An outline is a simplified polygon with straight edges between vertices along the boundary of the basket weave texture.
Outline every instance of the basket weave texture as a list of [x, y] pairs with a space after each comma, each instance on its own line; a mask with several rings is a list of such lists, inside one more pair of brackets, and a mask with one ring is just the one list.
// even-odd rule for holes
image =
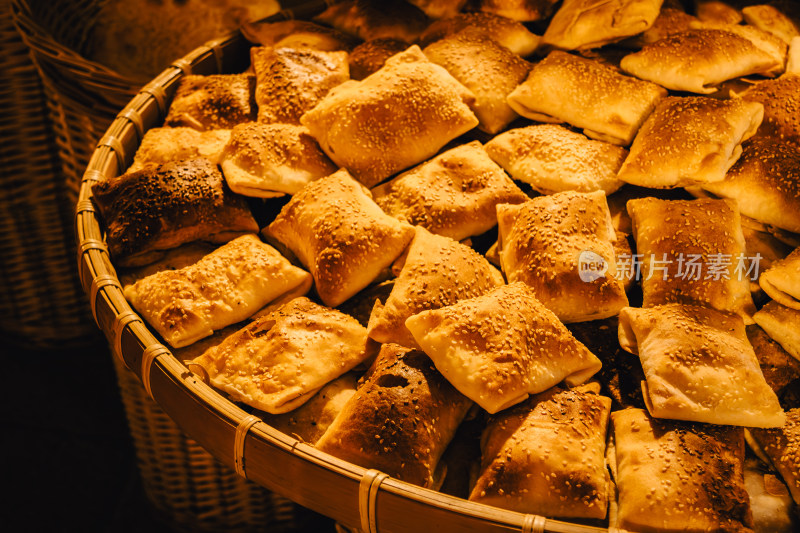
[[74, 267], [75, 245], [72, 230], [73, 205], [66, 192], [65, 180], [61, 172], [56, 143], [47, 114], [47, 98], [37, 70], [31, 60], [28, 47], [14, 25], [11, 0], [0, 0], [0, 89], [0, 181], [0, 248], [4, 251], [0, 265], [0, 326], [5, 336], [15, 339], [29, 347], [42, 348], [82, 344], [98, 336]]

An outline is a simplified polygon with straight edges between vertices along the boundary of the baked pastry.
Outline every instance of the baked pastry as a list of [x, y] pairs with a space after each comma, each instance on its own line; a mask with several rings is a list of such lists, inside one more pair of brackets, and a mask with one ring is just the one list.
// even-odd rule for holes
[[688, 186], [722, 181], [727, 171], [737, 160], [742, 152], [741, 143], [754, 135], [760, 124], [763, 116], [763, 106], [756, 102], [750, 102], [739, 99], [721, 100], [708, 97], [667, 97], [659, 103], [638, 132], [629, 153], [618, 174], [620, 180], [645, 187], [664, 188]]
[[479, 141], [473, 141], [449, 150], [373, 189], [372, 193], [376, 203], [388, 214], [412, 224], [422, 226], [434, 233], [460, 240], [486, 232], [497, 225], [496, 206], [505, 203], [514, 204], [525, 202], [528, 198], [486, 153]]
[[760, 275], [758, 282], [763, 289], [772, 299], [785, 306], [798, 310], [800, 310], [800, 248], [797, 248], [787, 257], [774, 263], [771, 267]]
[[602, 367], [599, 359], [574, 338], [556, 316], [537, 300], [532, 290], [522, 283], [518, 282], [498, 287], [483, 295], [434, 310], [424, 311], [409, 318], [405, 323], [419, 345], [435, 364], [437, 369], [460, 391], [490, 413], [495, 413], [525, 400], [529, 394], [536, 394], [564, 381], [570, 386], [579, 385], [593, 376]]
[[781, 39], [785, 44], [789, 45], [794, 37], [800, 36], [800, 31], [792, 19], [774, 6], [767, 4], [744, 6], [741, 11], [743, 19], [746, 23], [769, 33]]
[[747, 337], [758, 359], [761, 370], [767, 383], [774, 391], [779, 392], [794, 380], [800, 378], [800, 360], [796, 359], [783, 349], [779, 343], [775, 341], [757, 324], [746, 325]]
[[336, 172], [337, 168], [322, 151], [305, 127], [288, 124], [266, 124], [254, 122], [237, 125], [232, 131], [230, 139], [220, 159], [220, 165], [227, 184], [235, 192], [246, 196], [266, 198], [281, 195], [285, 193], [294, 194], [309, 182]]
[[329, 157], [337, 164], [348, 169], [355, 178], [367, 186], [372, 187], [396, 172], [423, 161], [437, 153], [447, 142], [475, 127], [479, 122], [468, 106], [474, 103], [474, 95], [461, 85], [443, 68], [429, 61], [415, 44], [407, 50], [388, 59], [383, 68], [359, 82], [351, 81], [330, 92], [317, 106], [302, 117], [301, 123], [307, 127]]
[[[800, 519], [796, 515], [794, 511], [795, 506], [788, 488], [769, 466], [759, 458], [746, 456], [744, 464], [744, 481], [746, 490], [750, 499], [750, 505], [753, 517], [753, 532], [758, 533], [794, 533], [800, 525]], [[751, 442], [746, 435], [746, 442]]]
[[320, 51], [307, 48], [277, 48], [267, 46], [251, 48], [252, 65], [256, 75], [255, 101], [258, 107], [258, 122], [275, 123], [298, 124], [302, 115], [317, 104], [331, 89], [349, 79], [348, 53], [343, 51]]
[[599, 395], [554, 387], [492, 417], [489, 421], [482, 437], [481, 473], [469, 497], [470, 500], [522, 513], [542, 515], [559, 518], [606, 518], [609, 476], [605, 463], [606, 433], [610, 411], [611, 399]]
[[787, 73], [777, 79], [760, 81], [739, 95], [744, 99], [748, 101], [761, 103], [764, 107], [764, 114], [762, 123], [758, 129], [756, 136], [761, 137], [772, 137], [783, 143], [788, 143], [800, 148], [800, 104], [800, 73]]
[[622, 44], [628, 45], [639, 48], [655, 42], [674, 34], [688, 30], [692, 24], [698, 22], [697, 18], [681, 9], [670, 7], [665, 3], [662, 7], [652, 26], [640, 34], [625, 40]]
[[319, 440], [333, 421], [356, 391], [359, 374], [351, 371], [333, 380], [323, 387], [306, 402], [296, 409], [286, 413], [280, 414], [258, 413], [259, 417], [272, 427], [303, 442], [313, 445]]
[[321, 306], [303, 296], [290, 301], [269, 314], [257, 319], [191, 362], [204, 368], [212, 385], [228, 394], [231, 398], [268, 413], [279, 414], [291, 411], [308, 401], [324, 386], [374, 355], [367, 341], [366, 330], [352, 318], [338, 311]]
[[746, 251], [739, 213], [735, 201], [714, 199], [678, 200], [661, 200], [654, 198], [643, 198], [628, 201], [627, 210], [633, 221], [633, 233], [637, 251], [641, 258], [641, 283], [644, 308], [669, 303], [707, 305], [719, 310], [737, 313], [748, 323], [752, 323], [751, 317], [755, 310], [749, 288], [751, 279], [755, 281], [757, 273], [750, 272], [746, 260]]
[[495, 287], [505, 283], [502, 275], [482, 256], [469, 247], [447, 237], [432, 234], [418, 225], [415, 236], [408, 248], [391, 292], [384, 302], [376, 301], [369, 320], [368, 335], [381, 343], [393, 343], [412, 348], [419, 347], [404, 322], [411, 316], [425, 310], [440, 308], [458, 301], [483, 294]]
[[518, 205], [501, 204], [497, 209], [501, 265], [508, 282], [521, 281], [531, 287], [537, 299], [565, 323], [606, 318], [617, 314], [628, 302], [622, 282], [617, 273], [613, 242], [616, 238], [603, 191], [589, 193], [563, 192], [548, 196], [540, 196]]
[[423, 33], [419, 40], [420, 46], [425, 47], [438, 40], [466, 29], [479, 32], [494, 40], [514, 53], [524, 57], [531, 55], [538, 47], [540, 38], [527, 29], [522, 23], [504, 16], [483, 12], [467, 12], [433, 22]]
[[786, 411], [787, 422], [783, 427], [770, 429], [753, 428], [748, 430], [749, 436], [748, 443], [755, 447], [761, 455], [765, 456], [782, 477], [789, 489], [795, 503], [800, 505], [800, 407]]
[[433, 19], [440, 19], [457, 15], [467, 0], [407, 0], [412, 4], [424, 11], [426, 15]]
[[308, 21], [292, 19], [278, 22], [267, 22], [263, 21], [247, 22], [241, 26], [242, 34], [251, 42], [260, 46], [267, 46], [275, 48], [309, 48], [321, 51], [351, 51], [358, 43], [358, 39], [353, 36], [329, 27], [321, 25]]
[[800, 36], [793, 38], [789, 46], [787, 53], [787, 58], [785, 70], [785, 74], [791, 74], [800, 75]]
[[126, 171], [131, 172], [140, 170], [147, 164], [162, 164], [174, 161], [203, 158], [215, 164], [219, 163], [221, 154], [231, 135], [230, 130], [208, 130], [202, 131], [188, 127], [161, 127], [148, 130], [143, 137], [140, 145], [136, 152], [132, 165]]
[[735, 33], [719, 29], [692, 29], [669, 36], [646, 46], [640, 50], [624, 57], [620, 64], [622, 70], [641, 79], [651, 81], [672, 90], [708, 94], [716, 91], [716, 85], [728, 80], [754, 74], [770, 75], [783, 70], [784, 64], [771, 53], [754, 44], [750, 40]]
[[773, 300], [764, 305], [753, 317], [755, 321], [772, 339], [776, 341], [791, 355], [800, 361], [800, 310], [784, 306]]
[[343, 169], [333, 174], [310, 183], [294, 195], [268, 227], [269, 234], [289, 248], [314, 277], [316, 292], [324, 303], [331, 307], [337, 306], [368, 285], [405, 250], [414, 235], [414, 228], [383, 213], [370, 197], [368, 192]]
[[245, 73], [241, 74], [187, 75], [181, 78], [165, 119], [165, 125], [173, 127], [189, 127], [200, 130], [230, 129], [237, 124], [255, 120], [257, 109], [254, 97], [256, 79], [251, 75]]
[[155, 261], [168, 249], [198, 240], [222, 243], [246, 233], [256, 233], [259, 229], [244, 198], [234, 194], [225, 186], [223, 176], [215, 165], [204, 159], [196, 159], [148, 166], [141, 170], [97, 183], [92, 187], [93, 199], [98, 207], [106, 226], [106, 241], [116, 266], [140, 266]]
[[256, 235], [244, 235], [225, 244], [196, 262], [181, 269], [160, 271], [137, 281], [123, 289], [126, 298], [148, 323], [172, 346], [176, 348], [186, 346], [232, 324], [245, 320], [267, 304], [287, 294], [303, 295], [311, 288], [311, 277], [307, 272], [294, 266], [273, 248], [259, 240]]
[[509, 18], [517, 21], [526, 22], [538, 21], [546, 19], [552, 14], [553, 8], [558, 0], [475, 0], [475, 4], [474, 8], [486, 13], [490, 13]]
[[702, 187], [715, 195], [736, 200], [742, 214], [765, 224], [778, 227], [796, 233], [800, 232], [800, 146], [796, 146], [771, 138], [753, 138], [742, 144], [742, 152], [735, 164], [731, 167], [723, 180], [711, 183], [704, 183]]
[[424, 11], [413, 5], [403, 0], [383, 0], [379, 2], [372, 2], [368, 0], [346, 0], [332, 4], [323, 12], [315, 16], [314, 20], [326, 24], [346, 33], [356, 36], [365, 41], [381, 38], [396, 38], [414, 43], [430, 22]]
[[595, 0], [565, 0], [550, 22], [542, 38], [542, 46], [565, 50], [588, 49], [597, 48], [642, 33], [652, 26], [659, 14], [663, 0], [614, 0], [599, 2]]
[[694, 6], [696, 14], [700, 20], [707, 23], [724, 24], [732, 25], [741, 23], [743, 19], [741, 12], [729, 3], [718, 0], [694, 0]]
[[542, 122], [566, 122], [581, 129], [589, 137], [625, 146], [631, 142], [640, 126], [667, 92], [658, 85], [624, 75], [595, 61], [560, 51], [553, 51], [533, 67], [527, 79], [508, 96], [508, 104], [520, 115]]
[[410, 44], [404, 40], [391, 38], [381, 38], [364, 42], [355, 47], [349, 55], [349, 63], [350, 77], [355, 80], [361, 80], [374, 73], [384, 66], [386, 60], [394, 55], [402, 52], [409, 48]]
[[617, 179], [617, 174], [628, 152], [624, 148], [608, 143], [589, 139], [560, 125], [540, 124], [510, 130], [496, 136], [486, 144], [485, 148], [490, 157], [501, 166], [516, 180], [530, 184], [534, 189], [545, 195], [565, 191], [590, 192], [600, 190], [610, 195], [624, 183]]
[[716, 425], [694, 424], [653, 418], [641, 409], [625, 409], [611, 414], [614, 437], [616, 471], [614, 475], [619, 494], [617, 523], [611, 526], [644, 533], [695, 531], [713, 532], [750, 531], [753, 524], [748, 495], [744, 486], [743, 466], [745, 454], [742, 428]]
[[507, 97], [527, 76], [530, 69], [529, 63], [478, 30], [467, 30], [445, 37], [425, 47], [423, 52], [431, 61], [445, 68], [456, 79], [475, 95], [475, 102], [471, 107], [480, 122], [479, 128], [487, 133], [494, 134], [502, 130], [518, 116], [507, 103]]
[[441, 475], [437, 468], [441, 457], [472, 404], [441, 376], [424, 353], [392, 344], [385, 344], [360, 386], [316, 445], [317, 449], [363, 467], [377, 469], [395, 478], [424, 487], [433, 487]]
[[756, 356], [746, 336], [744, 321], [737, 315], [705, 307], [676, 304], [668, 304], [647, 308], [625, 308], [619, 314], [619, 333], [620, 345], [629, 352], [639, 355], [646, 378], [643, 388], [645, 402], [652, 417], [752, 427], [780, 427], [785, 421], [783, 411], [774, 392], [765, 381]]

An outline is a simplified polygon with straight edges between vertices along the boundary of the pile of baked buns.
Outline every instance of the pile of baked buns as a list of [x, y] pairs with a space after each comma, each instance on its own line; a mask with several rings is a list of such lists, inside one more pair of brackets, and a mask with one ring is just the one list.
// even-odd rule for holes
[[109, 249], [130, 303], [186, 365], [219, 391], [275, 427], [332, 455], [407, 482], [506, 509], [586, 524], [637, 531], [797, 531], [800, 475], [800, 16], [791, 3], [651, 0], [377, 1], [336, 2], [312, 20], [250, 23], [242, 31], [253, 44], [247, 72], [181, 78], [163, 126], [148, 130], [128, 172], [93, 186]]

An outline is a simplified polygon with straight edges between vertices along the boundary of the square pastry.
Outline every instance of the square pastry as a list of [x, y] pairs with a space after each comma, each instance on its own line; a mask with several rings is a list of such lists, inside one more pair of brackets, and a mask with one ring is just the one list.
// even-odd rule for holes
[[165, 122], [166, 127], [189, 127], [199, 130], [230, 129], [237, 124], [255, 120], [257, 111], [254, 95], [256, 80], [251, 74], [239, 74], [187, 75], [182, 77], [171, 103]]

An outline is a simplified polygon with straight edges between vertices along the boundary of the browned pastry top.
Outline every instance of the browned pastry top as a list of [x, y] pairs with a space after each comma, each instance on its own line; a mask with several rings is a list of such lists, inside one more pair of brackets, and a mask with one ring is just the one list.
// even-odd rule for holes
[[229, 129], [240, 123], [255, 120], [256, 114], [256, 107], [254, 99], [255, 78], [247, 74], [220, 74], [218, 75], [187, 75], [182, 78], [169, 109], [165, 122], [166, 126], [186, 126], [201, 130], [218, 129]]

